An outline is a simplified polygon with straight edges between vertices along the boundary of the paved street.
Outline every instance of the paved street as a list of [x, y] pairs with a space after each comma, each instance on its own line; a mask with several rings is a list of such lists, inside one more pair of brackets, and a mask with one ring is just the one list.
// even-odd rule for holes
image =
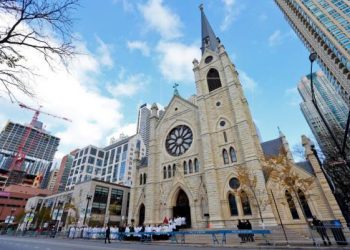
[[[62, 239], [34, 238], [26, 238], [12, 237], [0, 236], [0, 250], [29, 250], [33, 249], [48, 250], [60, 250], [64, 249], [75, 250], [111, 249], [128, 250], [138, 250], [143, 249], [148, 250], [160, 250], [164, 249], [171, 250], [175, 250], [184, 249], [189, 250], [202, 248], [219, 250], [228, 249], [228, 247], [194, 246], [189, 246], [166, 244], [157, 243], [153, 244], [148, 244], [134, 243], [124, 242], [126, 243], [115, 242], [106, 245], [103, 241], [74, 240]], [[236, 249], [271, 249], [272, 247], [249, 248], [248, 246], [237, 246]], [[306, 249], [308, 248], [302, 247], [293, 248], [289, 247], [290, 248], [272, 248], [275, 249]], [[322, 249], [337, 249], [336, 247], [330, 248], [326, 248], [322, 247]], [[311, 247], [308, 249], [316, 249]], [[350, 249], [348, 248], [340, 248], [343, 249]]]

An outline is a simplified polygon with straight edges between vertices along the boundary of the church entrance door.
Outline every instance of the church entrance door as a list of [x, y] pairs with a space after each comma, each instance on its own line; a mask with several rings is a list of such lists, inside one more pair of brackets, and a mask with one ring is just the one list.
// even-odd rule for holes
[[179, 217], [185, 217], [186, 219], [186, 227], [189, 228], [191, 227], [191, 212], [190, 207], [189, 200], [185, 192], [181, 189], [178, 193], [177, 199], [176, 202], [176, 206], [173, 207], [173, 216], [174, 218]]
[[145, 208], [144, 204], [141, 204], [139, 211], [139, 224], [141, 227], [144, 223], [145, 217]]

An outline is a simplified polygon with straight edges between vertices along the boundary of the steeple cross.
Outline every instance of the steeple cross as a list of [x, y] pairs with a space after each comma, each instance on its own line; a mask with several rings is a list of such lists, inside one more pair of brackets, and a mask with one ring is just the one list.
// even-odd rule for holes
[[174, 89], [174, 95], [179, 95], [178, 89], [176, 88], [180, 85], [178, 83], [174, 83], [173, 87]]

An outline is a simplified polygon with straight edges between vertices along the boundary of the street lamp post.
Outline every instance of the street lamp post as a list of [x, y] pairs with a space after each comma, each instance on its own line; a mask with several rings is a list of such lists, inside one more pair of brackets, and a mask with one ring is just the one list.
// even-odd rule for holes
[[[337, 139], [332, 130], [329, 126], [326, 120], [321, 112], [319, 108], [316, 100], [314, 91], [313, 74], [313, 63], [317, 58], [317, 54], [314, 52], [313, 52], [309, 55], [310, 65], [310, 76], [311, 92], [312, 102], [318, 114], [321, 118], [322, 121], [332, 138], [340, 154], [345, 161], [346, 161], [346, 156], [345, 156], [343, 148], [340, 145]], [[350, 115], [349, 113], [349, 117], [350, 119]]]
[[83, 227], [85, 224], [86, 219], [87, 215], [87, 212], [90, 201], [92, 199], [92, 195], [87, 195], [86, 200], [87, 198], [87, 203], [86, 207], [85, 212], [83, 223]]

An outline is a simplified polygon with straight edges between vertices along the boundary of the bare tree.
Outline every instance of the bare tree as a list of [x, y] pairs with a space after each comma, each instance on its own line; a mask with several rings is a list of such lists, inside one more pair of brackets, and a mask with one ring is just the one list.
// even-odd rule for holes
[[29, 86], [28, 79], [33, 73], [26, 61], [25, 50], [35, 52], [42, 56], [48, 65], [52, 68], [52, 62], [57, 59], [67, 65], [67, 59], [75, 54], [71, 29], [73, 21], [71, 17], [71, 13], [78, 5], [78, 0], [0, 0], [0, 17], [2, 20], [0, 26], [0, 83], [3, 87], [2, 94], [8, 95], [12, 101], [17, 99], [13, 91], [18, 90], [27, 95], [33, 97], [34, 93]]

